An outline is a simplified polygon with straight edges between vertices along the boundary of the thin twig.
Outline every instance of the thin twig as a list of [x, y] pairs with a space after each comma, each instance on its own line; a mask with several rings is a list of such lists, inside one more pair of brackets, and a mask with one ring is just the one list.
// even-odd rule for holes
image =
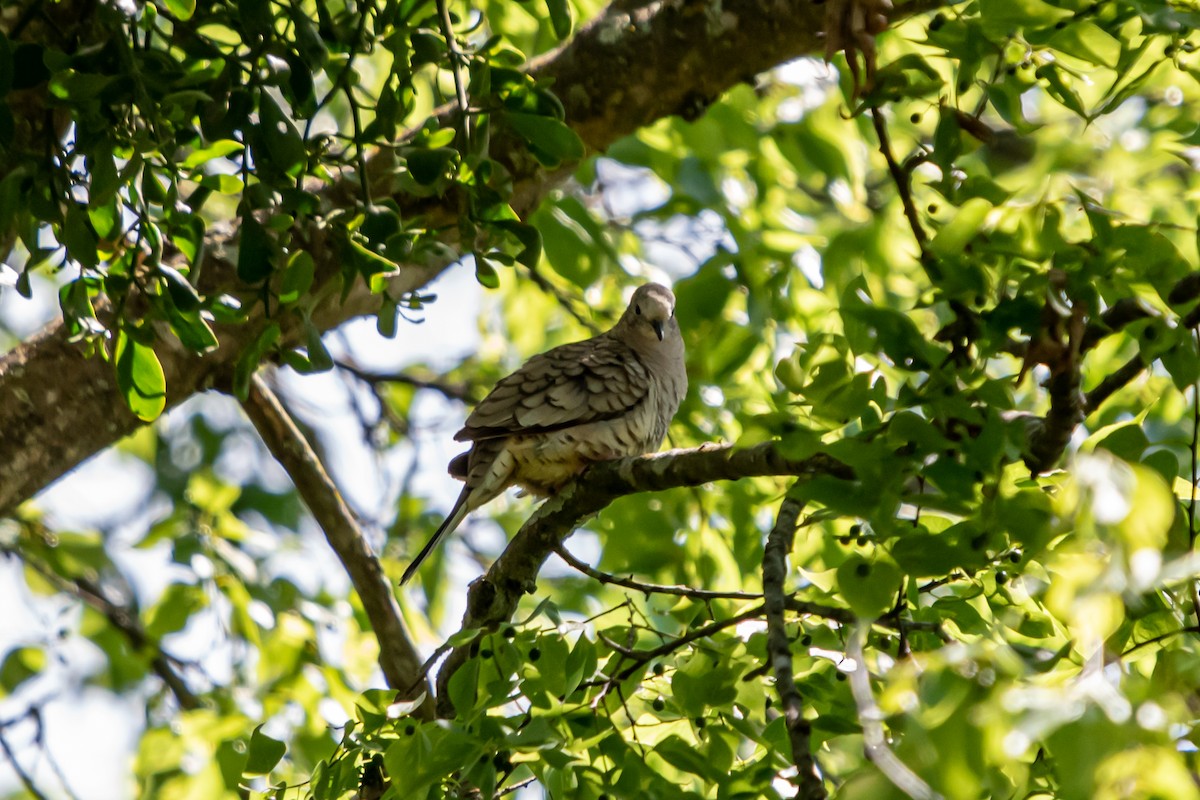
[[530, 278], [538, 288], [550, 296], [571, 316], [580, 324], [587, 329], [594, 335], [601, 333], [601, 328], [589, 317], [577, 309], [573, 298], [550, 282], [536, 267], [529, 267], [527, 271]]
[[[1191, 460], [1191, 484], [1190, 497], [1187, 512], [1190, 548], [1194, 551], [1197, 534], [1195, 523], [1195, 514], [1197, 497], [1198, 463], [1198, 453], [1200, 453], [1200, 380], [1193, 388], [1193, 430], [1190, 444]], [[1200, 581], [1194, 579], [1189, 581], [1193, 604], [1193, 611], [1198, 623], [1200, 623]], [[1193, 337], [1200, 348], [1200, 330], [1193, 330]]]
[[708, 637], [717, 632], [762, 615], [765, 605], [759, 604], [731, 617], [715, 621], [690, 631], [677, 639], [673, 639], [657, 647], [647, 650], [638, 650], [624, 646], [601, 634], [597, 636], [611, 649], [623, 656], [636, 662], [632, 667], [628, 668], [617, 676], [617, 681], [622, 681], [631, 676], [638, 667], [647, 662], [667, 655], [691, 643]]
[[159, 643], [151, 639], [130, 610], [109, 600], [101, 588], [82, 578], [72, 580], [58, 574], [27, 554], [13, 548], [4, 547], [0, 551], [14, 556], [61, 592], [68, 594], [96, 610], [118, 631], [127, 639], [134, 650], [148, 649], [151, 653], [150, 664], [152, 670], [169, 689], [182, 709], [195, 710], [202, 704], [173, 665], [183, 663], [163, 649]]
[[470, 146], [469, 105], [466, 89], [466, 85], [462, 72], [466, 57], [459, 48], [453, 29], [448, 0], [437, 0], [440, 24], [447, 46], [456, 93], [456, 99], [459, 109], [459, 120], [460, 150], [465, 153]]
[[422, 660], [405, 627], [389, 581], [344, 500], [314, 451], [274, 393], [259, 376], [251, 378], [249, 396], [242, 406], [270, 451], [281, 464], [325, 534], [327, 540], [346, 570], [359, 596], [380, 647], [379, 662], [389, 686], [412, 700], [424, 690], [427, 699], [416, 711], [417, 716], [428, 719], [434, 715], [427, 684], [419, 678]]
[[521, 790], [534, 783], [538, 780], [537, 776], [533, 776], [502, 789], [497, 792], [494, 797], [498, 798]]
[[35, 800], [47, 800], [45, 795], [39, 790], [29, 774], [25, 771], [0, 728], [0, 745], [14, 772], [25, 789]]
[[1122, 659], [1145, 647], [1152, 645], [1181, 634], [1188, 633], [1200, 633], [1200, 625], [1193, 625], [1166, 632], [1136, 643], [1127, 649], [1123, 651], [1121, 655]]
[[941, 796], [902, 762], [888, 746], [882, 725], [883, 713], [875, 701], [871, 690], [869, 674], [864, 659], [864, 643], [870, 626], [860, 625], [853, 632], [847, 645], [847, 656], [853, 660], [855, 668], [849, 675], [850, 688], [858, 710], [859, 721], [863, 729], [865, 750], [868, 757], [891, 783], [914, 800], [941, 800]]
[[1140, 355], [1136, 355], [1114, 372], [1108, 375], [1094, 388], [1085, 394], [1084, 411], [1085, 415], [1089, 415], [1097, 410], [1111, 395], [1131, 382], [1146, 369], [1146, 363]]
[[350, 361], [340, 359], [335, 361], [335, 366], [367, 384], [373, 386], [385, 383], [399, 383], [419, 389], [427, 389], [438, 392], [446, 398], [466, 403], [470, 403], [477, 399], [466, 384], [450, 383], [431, 377], [423, 377], [403, 372], [375, 372], [361, 367]]
[[878, 107], [871, 107], [872, 123], [878, 139], [880, 151], [884, 157], [902, 203], [903, 209], [921, 254], [922, 263], [926, 261], [928, 256], [928, 238], [922, 226], [912, 197], [910, 176], [899, 164], [893, 155], [883, 113]]
[[802, 502], [788, 495], [781, 505], [776, 522], [768, 537], [763, 556], [763, 581], [767, 630], [767, 660], [772, 668], [792, 751], [792, 759], [798, 771], [794, 780], [797, 787], [796, 797], [802, 800], [824, 800], [828, 794], [812, 753], [811, 742], [811, 725], [804, 715], [803, 700], [795, 683], [790, 639], [787, 633], [785, 617], [786, 601], [785, 585], [788, 571], [787, 560], [792, 549], [799, 516], [804, 507]]
[[[558, 555], [571, 567], [603, 583], [635, 590], [644, 594], [662, 594], [687, 597], [702, 601], [725, 599], [740, 600], [763, 600], [763, 594], [739, 591], [713, 591], [678, 585], [667, 585], [647, 583], [617, 576], [596, 569], [575, 557], [560, 543], [553, 552]], [[791, 593], [785, 600], [786, 609], [803, 615], [823, 618], [841, 624], [849, 624], [856, 620], [851, 610], [800, 599]], [[893, 615], [878, 620], [876, 624], [894, 630], [902, 634], [909, 630], [921, 630], [943, 635], [940, 623], [901, 621]]]
[[573, 568], [603, 583], [620, 586], [638, 591], [644, 594], [663, 594], [687, 597], [699, 600], [734, 599], [739, 600], [762, 600], [762, 594], [740, 591], [719, 591], [705, 590], [679, 585], [665, 585], [645, 583], [628, 578], [622, 578], [596, 569], [575, 557], [560, 543], [553, 551]]

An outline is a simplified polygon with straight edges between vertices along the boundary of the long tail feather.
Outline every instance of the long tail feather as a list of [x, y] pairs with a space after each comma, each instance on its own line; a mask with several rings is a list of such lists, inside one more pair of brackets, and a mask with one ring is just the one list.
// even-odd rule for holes
[[459, 526], [470, 510], [466, 504], [472, 488], [465, 486], [456, 501], [450, 513], [432, 537], [417, 555], [406, 569], [399, 584], [403, 585], [408, 582], [445, 536], [451, 533]]

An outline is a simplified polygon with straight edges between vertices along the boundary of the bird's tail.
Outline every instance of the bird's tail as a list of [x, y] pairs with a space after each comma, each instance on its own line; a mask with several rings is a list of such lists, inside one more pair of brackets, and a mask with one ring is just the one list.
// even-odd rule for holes
[[469, 512], [467, 501], [472, 490], [470, 486], [464, 486], [451, 511], [432, 537], [407, 567], [400, 581], [401, 586], [407, 583], [442, 540], [446, 536], [452, 532], [458, 527]]

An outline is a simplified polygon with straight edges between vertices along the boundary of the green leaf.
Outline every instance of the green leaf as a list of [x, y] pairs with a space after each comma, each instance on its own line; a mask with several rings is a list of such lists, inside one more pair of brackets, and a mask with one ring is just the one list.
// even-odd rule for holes
[[310, 321], [306, 321], [305, 325], [306, 341], [308, 358], [314, 372], [323, 372], [332, 369], [334, 362], [323, 342], [321, 333]]
[[167, 264], [160, 264], [158, 268], [159, 273], [162, 277], [173, 302], [176, 308], [183, 312], [189, 312], [197, 310], [202, 302], [201, 298], [189, 281], [177, 270]]
[[172, 307], [168, 313], [171, 328], [182, 344], [190, 350], [200, 354], [210, 352], [219, 346], [219, 341], [206, 320], [201, 315], [199, 311], [184, 312]]
[[1052, 5], [1044, 0], [980, 0], [980, 18], [986, 31], [991, 35], [998, 38], [1011, 36], [1022, 29], [1049, 27], [1062, 20], [1068, 19], [1073, 15], [1071, 11]]
[[166, 400], [166, 386], [164, 372], [153, 348], [133, 339], [123, 328], [118, 334], [115, 357], [115, 364], [118, 386], [130, 410], [140, 419], [147, 422], [155, 419], [164, 411]]
[[383, 301], [377, 315], [376, 327], [380, 335], [392, 340], [396, 335], [399, 315], [398, 303], [385, 293]]
[[929, 244], [930, 251], [935, 255], [944, 258], [961, 253], [964, 248], [978, 233], [992, 209], [992, 204], [980, 197], [974, 197], [967, 200], [959, 209], [951, 221], [942, 227]]
[[165, 0], [166, 10], [179, 21], [186, 21], [190, 19], [195, 12], [196, 0]]
[[515, 256], [516, 261], [526, 266], [536, 267], [541, 256], [542, 250], [542, 236], [536, 227], [516, 220], [498, 220], [490, 224], [514, 236], [521, 243], [522, 248]]
[[677, 735], [672, 734], [656, 745], [653, 751], [674, 767], [684, 772], [700, 776], [710, 781], [719, 781], [723, 777], [711, 763], [704, 757], [696, 746], [688, 743]]
[[525, 140], [535, 158], [545, 167], [554, 168], [565, 162], [575, 162], [584, 156], [584, 146], [577, 134], [563, 122], [551, 117], [515, 112], [506, 112], [504, 116], [511, 128]]
[[1098, 66], [1111, 67], [1117, 63], [1122, 50], [1120, 41], [1094, 23], [1086, 20], [1077, 21], [1058, 32], [1048, 41], [1050, 46], [1065, 53]]
[[480, 659], [472, 658], [457, 670], [450, 679], [448, 687], [449, 696], [457, 713], [461, 716], [468, 714], [475, 708], [479, 699], [478, 684], [480, 673]]
[[240, 356], [235, 367], [233, 387], [235, 396], [243, 401], [248, 397], [250, 380], [265, 356], [279, 338], [281, 334], [281, 329], [278, 323], [273, 322], [267, 325], [254, 341]]
[[275, 244], [266, 228], [252, 216], [245, 216], [242, 221], [239, 238], [238, 250], [237, 273], [239, 279], [248, 284], [260, 283], [272, 273], [275, 250]]
[[458, 151], [449, 147], [427, 148], [413, 147], [402, 150], [408, 170], [417, 183], [428, 186], [432, 185], [445, 175], [452, 165], [456, 163], [459, 157]]
[[228, 139], [223, 139], [214, 142], [207, 147], [194, 151], [187, 156], [182, 163], [183, 169], [192, 170], [210, 161], [240, 152], [244, 149], [244, 145], [240, 142]]
[[855, 552], [837, 570], [838, 587], [857, 616], [864, 620], [875, 620], [894, 607], [901, 582], [901, 573], [894, 564], [884, 559], [870, 560]]
[[259, 152], [255, 154], [257, 159], [261, 161], [264, 155], [268, 156], [272, 167], [292, 178], [298, 176], [304, 169], [307, 163], [308, 155], [304, 142], [291, 119], [286, 116], [281, 108], [269, 94], [262, 92], [259, 97], [260, 124], [258, 130], [260, 141], [265, 144], [266, 153]]
[[309, 252], [302, 250], [298, 250], [291, 257], [281, 276], [278, 299], [281, 304], [291, 304], [296, 302], [308, 292], [312, 285], [315, 271], [314, 260]]
[[474, 253], [475, 269], [475, 273], [477, 281], [486, 288], [495, 290], [499, 288], [500, 280], [494, 261], [487, 258], [481, 253], [477, 251]]
[[547, 11], [556, 37], [560, 41], [567, 39], [570, 35], [572, 30], [572, 14], [568, 0], [546, 0]]
[[39, 674], [45, 669], [47, 662], [46, 652], [42, 648], [32, 647], [19, 647], [8, 652], [0, 666], [0, 687], [8, 694], [13, 693], [21, 684]]
[[165, 590], [159, 600], [146, 616], [145, 631], [152, 641], [157, 641], [167, 635], [182, 630], [194, 613], [208, 606], [208, 596], [203, 588], [190, 584], [171, 583]]
[[62, 244], [66, 247], [69, 255], [84, 267], [95, 268], [100, 263], [97, 251], [98, 242], [85, 209], [77, 203], [68, 204], [62, 232], [63, 238]]
[[243, 772], [248, 775], [265, 775], [270, 773], [283, 757], [287, 749], [284, 743], [262, 733], [262, 725], [254, 729], [247, 749], [246, 762]]

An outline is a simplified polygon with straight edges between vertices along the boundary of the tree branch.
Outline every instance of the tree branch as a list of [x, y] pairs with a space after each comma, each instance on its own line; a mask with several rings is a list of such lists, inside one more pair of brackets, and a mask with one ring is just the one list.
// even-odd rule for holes
[[[511, 618], [522, 595], [536, 588], [536, 577], [545, 560], [580, 524], [619, 497], [635, 493], [698, 485], [717, 480], [734, 480], [748, 477], [829, 475], [848, 480], [854, 478], [851, 469], [822, 453], [800, 460], [785, 457], [777, 442], [766, 442], [740, 451], [731, 445], [711, 445], [595, 464], [565, 490], [544, 502], [526, 522], [488, 572], [469, 586], [462, 630], [496, 627]], [[446, 690], [450, 677], [469, 659], [469, 645], [452, 649], [438, 675], [438, 711], [443, 717], [453, 713]]]
[[348, 373], [364, 383], [372, 386], [388, 383], [399, 383], [419, 389], [428, 389], [438, 392], [448, 399], [466, 403], [478, 402], [479, 397], [472, 394], [470, 387], [465, 384], [442, 381], [432, 376], [424, 377], [404, 372], [376, 372], [365, 369], [352, 362], [345, 360], [336, 360], [336, 367]]
[[636, 650], [622, 645], [601, 634], [600, 638], [607, 646], [624, 657], [635, 661], [634, 666], [618, 674], [616, 679], [624, 680], [631, 676], [639, 665], [671, 653], [687, 645], [745, 621], [759, 617], [765, 606], [757, 605], [725, 619], [716, 620], [686, 633], [682, 636], [648, 650]]
[[201, 703], [174, 667], [180, 661], [167, 653], [158, 642], [151, 639], [139, 622], [136, 615], [126, 608], [113, 602], [106, 597], [102, 588], [83, 578], [70, 579], [59, 574], [15, 547], [0, 547], [0, 552], [16, 557], [59, 591], [73, 597], [92, 608], [105, 617], [111, 625], [127, 639], [134, 651], [150, 650], [150, 667], [169, 689], [182, 709], [193, 710], [201, 707]]
[[927, 236], [921, 224], [912, 195], [910, 174], [898, 164], [891, 149], [890, 139], [882, 110], [877, 107], [871, 107], [870, 112], [872, 123], [878, 139], [880, 152], [884, 157], [902, 203], [902, 207], [918, 247], [922, 263], [928, 265], [929, 256]]
[[1085, 394], [1084, 409], [1084, 415], [1089, 415], [1098, 409], [1111, 395], [1131, 382], [1147, 368], [1145, 361], [1140, 355], [1135, 355], [1128, 361], [1114, 372], [1108, 375], [1094, 388]]
[[389, 581], [339, 492], [309, 444], [272, 391], [258, 375], [252, 379], [249, 396], [243, 407], [269, 449], [284, 468], [325, 534], [327, 540], [347, 572], [362, 603], [380, 647], [379, 663], [390, 687], [400, 692], [407, 699], [413, 699], [424, 690], [427, 700], [416, 710], [417, 717], [432, 718], [434, 708], [428, 698], [428, 684], [420, 679], [422, 661], [404, 625]]
[[768, 537], [763, 556], [763, 582], [767, 628], [767, 660], [773, 671], [791, 747], [793, 762], [798, 770], [795, 779], [798, 800], [825, 800], [827, 792], [811, 751], [811, 725], [804, 716], [802, 699], [794, 681], [791, 640], [787, 633], [785, 620], [786, 598], [787, 559], [792, 549], [799, 516], [803, 508], [802, 502], [789, 496], [782, 502], [776, 522]]
[[869, 628], [864, 625], [857, 628], [852, 634], [848, 644], [847, 655], [854, 661], [855, 669], [849, 676], [850, 687], [858, 711], [859, 721], [863, 729], [865, 750], [868, 757], [891, 783], [914, 800], [942, 800], [941, 796], [902, 762], [888, 746], [882, 723], [883, 713], [874, 699], [870, 686], [870, 679], [864, 658], [864, 643]]
[[35, 800], [47, 800], [46, 796], [39, 790], [31, 775], [24, 769], [0, 727], [0, 747], [14, 772], [25, 790]]
[[619, 586], [635, 590], [647, 595], [655, 593], [686, 597], [702, 601], [722, 599], [753, 600], [760, 600], [762, 595], [750, 592], [734, 591], [727, 592], [696, 589], [689, 586], [652, 584], [637, 581], [631, 578], [623, 578], [598, 570], [573, 556], [561, 543], [554, 548], [553, 552], [565, 561], [569, 566], [602, 583]]

